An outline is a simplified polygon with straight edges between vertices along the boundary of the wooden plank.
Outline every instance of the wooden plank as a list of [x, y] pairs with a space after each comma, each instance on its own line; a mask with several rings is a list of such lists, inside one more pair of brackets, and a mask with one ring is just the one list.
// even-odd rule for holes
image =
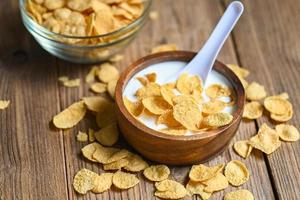
[[52, 117], [59, 109], [58, 102], [58, 91], [56, 81], [57, 71], [55, 67], [55, 59], [51, 57], [43, 50], [39, 47], [22, 25], [19, 15], [19, 10], [17, 1], [3, 0], [0, 4], [1, 9], [0, 16], [2, 27], [0, 33], [0, 99], [7, 99], [11, 101], [10, 107], [0, 112], [0, 199], [10, 200], [11, 199], [66, 199], [67, 195], [64, 169], [65, 167], [62, 144], [62, 135], [58, 132], [51, 131], [49, 127], [49, 121]]
[[[250, 79], [258, 82], [264, 85], [270, 95], [278, 94], [282, 92], [288, 92], [290, 95], [290, 99], [294, 107], [294, 117], [289, 123], [294, 125], [300, 128], [300, 111], [298, 108], [300, 105], [300, 97], [298, 94], [300, 84], [298, 80], [300, 72], [299, 62], [300, 58], [300, 43], [299, 38], [300, 28], [299, 24], [300, 16], [300, 5], [299, 1], [287, 0], [289, 1], [275, 1], [269, 0], [263, 1], [255, 0], [253, 1], [243, 1], [245, 4], [245, 13], [241, 20], [240, 25], [234, 32], [234, 37], [237, 48], [237, 52], [243, 66], [249, 69], [252, 73]], [[271, 155], [265, 157], [271, 171], [270, 172], [276, 192], [277, 199], [299, 199], [300, 193], [300, 159], [298, 155], [300, 154], [300, 142], [294, 143], [282, 143], [282, 147]], [[271, 123], [267, 116], [257, 121], [260, 126], [264, 121]]]
[[[203, 45], [224, 10], [223, 6], [217, 1], [205, 1], [189, 0], [183, 1], [166, 0], [162, 1], [154, 1], [154, 10], [159, 11], [160, 15], [159, 19], [155, 21], [149, 21], [135, 41], [124, 51], [125, 59], [117, 64], [121, 71], [134, 60], [149, 53], [150, 49], [156, 45], [167, 42], [178, 44], [181, 49], [197, 51], [199, 47]], [[71, 185], [74, 175], [82, 166], [97, 172], [103, 172], [100, 166], [87, 161], [80, 156], [80, 150], [84, 145], [76, 141], [75, 136], [79, 129], [86, 131], [88, 127], [92, 126], [96, 128], [93, 122], [86, 120], [77, 127], [64, 132], [64, 141], [65, 147], [69, 198], [72, 199], [139, 199], [157, 199], [153, 196], [154, 190], [153, 184], [143, 179], [139, 185], [127, 191], [121, 191], [113, 190], [97, 195], [91, 193], [83, 196], [76, 194]], [[274, 199], [274, 198], [266, 167], [261, 153], [257, 153], [245, 162], [250, 169], [251, 175], [250, 181], [245, 184], [242, 188], [247, 188], [254, 193], [255, 199]], [[60, 100], [63, 108], [67, 106], [81, 97], [91, 95], [85, 84], [84, 88], [68, 88], [60, 87]], [[79, 77], [84, 77], [88, 71], [90, 67], [86, 65], [75, 65], [59, 61], [59, 75], [67, 75], [74, 78]], [[232, 41], [230, 40], [225, 43], [224, 49], [221, 51], [220, 59], [226, 63], [235, 63], [237, 62]], [[171, 178], [186, 184], [187, 178], [187, 174], [190, 166], [184, 167], [171, 167], [172, 173]], [[256, 131], [254, 122], [250, 123], [243, 123], [237, 135], [234, 140], [248, 138], [252, 133]], [[206, 164], [212, 164], [228, 162], [232, 159], [241, 159], [230, 149]], [[230, 186], [225, 192], [221, 192], [213, 195], [212, 199], [221, 199], [227, 191], [236, 189]], [[120, 141], [121, 145], [126, 145], [125, 141]], [[265, 183], [259, 186], [258, 182]], [[195, 197], [192, 199], [201, 199]]]

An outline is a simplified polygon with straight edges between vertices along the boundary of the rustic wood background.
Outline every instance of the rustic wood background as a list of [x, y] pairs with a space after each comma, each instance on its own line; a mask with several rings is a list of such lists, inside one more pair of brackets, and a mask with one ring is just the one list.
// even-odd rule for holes
[[[77, 142], [75, 136], [78, 130], [82, 130], [95, 125], [86, 120], [72, 130], [55, 132], [50, 129], [49, 122], [54, 115], [64, 108], [84, 95], [91, 95], [86, 84], [82, 87], [73, 89], [63, 87], [58, 84], [57, 77], [64, 75], [83, 78], [90, 68], [85, 65], [77, 65], [62, 61], [50, 55], [41, 49], [22, 25], [19, 13], [17, 0], [0, 0], [0, 99], [10, 99], [11, 103], [8, 109], [0, 112], [0, 200], [21, 199], [115, 199], [130, 199], [134, 200], [145, 199], [156, 199], [153, 195], [154, 188], [152, 183], [143, 180], [138, 186], [126, 191], [111, 190], [102, 194], [96, 195], [91, 193], [83, 196], [76, 194], [72, 187], [72, 180], [74, 175], [80, 168], [85, 167], [101, 173], [99, 166], [83, 160], [79, 154], [81, 148], [84, 144]], [[300, 1], [296, 0], [244, 0], [245, 12], [230, 38], [225, 44], [219, 57], [224, 63], [236, 63], [251, 70], [250, 80], [255, 80], [265, 85], [269, 94], [277, 94], [281, 92], [289, 92], [296, 113], [290, 123], [300, 128], [300, 97], [299, 93], [300, 59]], [[208, 0], [154, 0], [153, 10], [157, 10], [160, 14], [159, 20], [153, 21], [149, 20], [134, 42], [123, 52], [125, 59], [117, 64], [120, 70], [125, 69], [127, 65], [136, 59], [147, 54], [153, 46], [166, 42], [178, 44], [181, 49], [197, 51], [203, 44], [230, 1]], [[239, 188], [246, 188], [253, 192], [255, 199], [262, 200], [276, 199], [289, 200], [300, 199], [300, 142], [291, 144], [283, 143], [281, 148], [273, 154], [268, 156], [256, 151], [245, 161], [251, 173], [250, 180]], [[264, 118], [257, 121], [243, 122], [234, 141], [248, 138], [256, 133], [259, 125], [268, 119]], [[223, 163], [235, 159], [242, 159], [230, 148], [222, 154], [207, 164]], [[185, 167], [172, 167], [172, 178], [181, 182], [186, 181], [186, 177], [189, 166]], [[237, 188], [229, 187], [224, 191], [214, 194], [211, 199], [215, 200], [223, 198], [224, 194]], [[191, 199], [201, 199], [195, 196]]]

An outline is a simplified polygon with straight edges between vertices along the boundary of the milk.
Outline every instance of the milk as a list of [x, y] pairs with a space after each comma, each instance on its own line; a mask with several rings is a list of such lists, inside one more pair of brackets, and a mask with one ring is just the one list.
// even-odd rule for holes
[[[168, 62], [163, 62], [151, 65], [135, 74], [129, 81], [126, 86], [123, 92], [123, 96], [126, 96], [129, 100], [133, 101], [137, 101], [137, 98], [135, 96], [135, 92], [140, 88], [144, 86], [135, 78], [137, 77], [142, 77], [147, 74], [155, 72], [157, 75], [156, 83], [162, 85], [168, 83], [167, 80], [173, 74], [177, 74], [175, 73], [179, 71], [188, 63], [180, 61], [166, 61]], [[218, 84], [226, 86], [232, 88], [231, 84], [226, 77], [214, 70], [212, 70], [208, 77], [204, 86], [204, 89], [213, 84]], [[167, 127], [163, 124], [157, 125], [155, 119], [145, 117], [145, 116], [138, 117], [141, 122], [150, 128], [155, 130], [159, 130]], [[236, 109], [236, 106], [228, 106], [221, 112], [225, 112], [233, 114]], [[205, 103], [210, 100], [203, 91], [202, 95]], [[230, 102], [230, 97], [223, 97], [219, 99], [225, 102]], [[188, 131], [187, 134], [191, 134]]]

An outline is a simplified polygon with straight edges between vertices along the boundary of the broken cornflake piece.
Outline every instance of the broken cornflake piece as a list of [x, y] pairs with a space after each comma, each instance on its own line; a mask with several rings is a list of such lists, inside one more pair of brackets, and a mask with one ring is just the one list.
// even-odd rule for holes
[[243, 184], [249, 180], [249, 172], [245, 164], [240, 161], [236, 160], [232, 160], [227, 164], [225, 168], [224, 173], [229, 183], [234, 186], [239, 186]]
[[173, 127], [173, 128], [177, 127], [178, 128], [182, 126], [179, 122], [175, 120], [173, 114], [173, 110], [170, 109], [170, 110], [165, 111], [164, 113], [157, 118], [156, 124], [164, 124], [168, 127]]
[[281, 140], [289, 142], [294, 142], [298, 140], [299, 140], [299, 132], [295, 126], [291, 125], [283, 124], [279, 124], [281, 125], [276, 125], [275, 129], [277, 132]]
[[85, 106], [83, 101], [79, 101], [74, 103], [60, 113], [53, 117], [53, 124], [58, 128], [66, 129], [74, 126], [85, 116], [86, 110], [86, 106]]
[[279, 137], [276, 131], [268, 126], [268, 125], [264, 123], [264, 124], [261, 125], [257, 134], [251, 138], [250, 137], [249, 143], [252, 147], [258, 149], [267, 154], [270, 154], [279, 148], [281, 144]]
[[192, 168], [189, 173], [189, 177], [192, 181], [201, 182], [208, 180], [212, 178], [222, 171], [224, 167], [224, 164], [220, 164], [213, 167], [208, 167], [202, 164], [198, 164], [200, 165], [193, 165]]
[[169, 168], [165, 165], [152, 165], [145, 169], [143, 173], [144, 175], [148, 180], [157, 182], [158, 181], [162, 181], [168, 178], [170, 172]]
[[257, 119], [261, 117], [263, 113], [264, 108], [260, 103], [256, 101], [251, 101], [253, 102], [246, 103], [245, 107], [244, 108], [243, 114], [243, 118], [250, 119]]
[[189, 195], [191, 196], [195, 194], [196, 194], [200, 195], [201, 199], [206, 200], [207, 200], [211, 197], [212, 193], [208, 192], [205, 192], [204, 189], [206, 187], [203, 183], [199, 182], [195, 182], [191, 180], [190, 179], [187, 185], [186, 184], [186, 189]]
[[92, 192], [97, 193], [101, 193], [107, 191], [109, 188], [110, 190], [111, 184], [112, 186], [112, 181], [113, 173], [103, 173], [99, 175], [95, 178], [94, 183], [94, 188], [93, 186]]
[[252, 150], [252, 146], [250, 145], [248, 140], [240, 140], [242, 141], [238, 141], [234, 143], [233, 147], [237, 154], [244, 158], [247, 158], [250, 154]]
[[79, 87], [80, 85], [80, 80], [79, 78], [73, 79], [69, 79], [68, 77], [64, 76], [60, 77], [59, 76], [59, 81], [63, 83], [62, 84], [66, 87]]
[[79, 131], [76, 137], [78, 139], [76, 140], [80, 142], [84, 142], [88, 141], [88, 135], [84, 132]]
[[146, 78], [142, 77], [136, 77], [137, 80], [144, 86], [146, 86], [148, 84], [148, 80]]
[[4, 110], [5, 109], [9, 106], [10, 102], [9, 100], [0, 100], [0, 110]]
[[157, 75], [155, 74], [157, 73], [148, 73], [150, 74], [146, 74], [145, 76], [149, 82], [156, 82]]
[[94, 133], [94, 137], [95, 137], [97, 141], [103, 145], [107, 146], [111, 146], [117, 142], [119, 135], [119, 133], [118, 128], [116, 123], [113, 123], [101, 129], [101, 130]]
[[74, 177], [73, 182], [73, 186], [76, 191], [81, 194], [86, 194], [86, 193], [94, 188], [94, 182], [98, 174], [95, 173], [87, 169], [84, 168], [79, 171], [78, 171]]
[[153, 48], [152, 48], [151, 52], [152, 54], [160, 52], [173, 51], [177, 51], [178, 49], [177, 45], [175, 44], [161, 44], [163, 45], [159, 45]]
[[93, 83], [90, 85], [90, 89], [94, 92], [99, 94], [102, 93], [106, 92], [107, 86], [106, 84], [97, 82], [98, 83]]
[[253, 194], [249, 191], [245, 189], [241, 189], [239, 190], [233, 191], [228, 193], [224, 196], [224, 200], [254, 200]]
[[113, 182], [114, 186], [115, 186], [120, 189], [128, 189], [132, 187], [133, 187], [139, 183], [139, 179], [133, 174], [127, 173], [121, 171], [117, 171], [113, 176]]
[[267, 95], [266, 91], [265, 90], [264, 86], [261, 85], [255, 82], [252, 82], [246, 89], [246, 97], [248, 100], [257, 101], [255, 100], [260, 100], [266, 97]]

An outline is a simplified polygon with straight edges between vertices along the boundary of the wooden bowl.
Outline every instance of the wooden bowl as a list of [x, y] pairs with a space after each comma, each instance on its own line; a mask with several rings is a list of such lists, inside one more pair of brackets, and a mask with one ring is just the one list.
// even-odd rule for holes
[[180, 51], [176, 51], [172, 52], [166, 52], [149, 55], [138, 60], [129, 66], [122, 74], [116, 86], [116, 98], [118, 122], [119, 127], [125, 139], [141, 154], [150, 160], [165, 164], [180, 165], [192, 164], [206, 161], [220, 153], [227, 147], [238, 128], [240, 123], [245, 102], [245, 93], [242, 84], [236, 75], [228, 68], [225, 65], [218, 61], [214, 62], [214, 69], [226, 77], [232, 85], [237, 97], [236, 98], [237, 109], [233, 115], [233, 120], [230, 124], [217, 129], [208, 131], [204, 133], [185, 136], [175, 136], [162, 133], [149, 128], [129, 113], [124, 104], [122, 98], [122, 94], [129, 80], [138, 72], [150, 65], [166, 61], [183, 61], [188, 62], [196, 55], [194, 52]]

